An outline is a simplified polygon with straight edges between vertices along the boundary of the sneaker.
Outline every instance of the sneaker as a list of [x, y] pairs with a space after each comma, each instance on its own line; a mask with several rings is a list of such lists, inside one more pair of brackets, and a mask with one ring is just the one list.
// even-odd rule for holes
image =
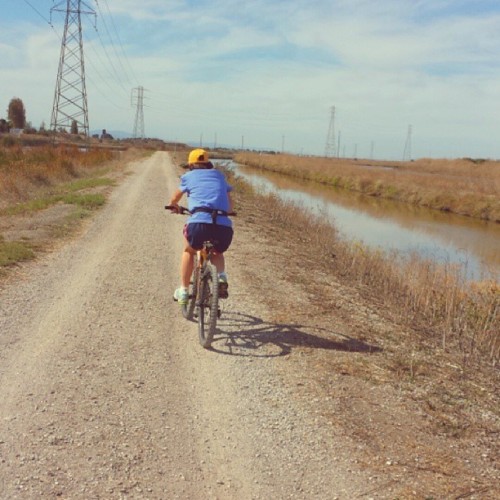
[[188, 303], [189, 297], [188, 290], [182, 287], [180, 287], [175, 290], [173, 298], [175, 302], [176, 301], [181, 305], [185, 305]]
[[228, 298], [228, 286], [227, 275], [223, 272], [221, 273], [220, 273], [218, 278], [219, 298], [223, 299]]

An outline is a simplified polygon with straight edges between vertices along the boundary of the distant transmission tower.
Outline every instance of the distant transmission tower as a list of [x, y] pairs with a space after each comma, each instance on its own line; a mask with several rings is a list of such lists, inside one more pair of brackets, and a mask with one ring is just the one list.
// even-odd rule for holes
[[335, 106], [331, 106], [331, 115], [328, 132], [326, 141], [325, 150], [325, 157], [336, 157], [336, 142], [334, 122], [335, 118]]
[[[65, 21], [64, 32], [62, 40], [59, 64], [50, 129], [55, 131], [61, 129], [69, 131], [76, 124], [79, 132], [89, 136], [89, 127], [87, 97], [85, 81], [84, 54], [83, 49], [81, 15], [94, 15], [94, 22], [97, 14], [84, 2], [80, 0], [66, 0], [58, 3], [51, 10], [51, 16], [53, 11], [65, 12]], [[65, 8], [60, 7], [65, 3]]]
[[411, 161], [411, 143], [412, 127], [410, 124], [408, 127], [408, 131], [404, 149], [403, 156], [403, 161]]
[[145, 135], [144, 124], [144, 89], [141, 85], [139, 87], [132, 89], [132, 105], [136, 105], [136, 112], [134, 125], [133, 136], [135, 138], [139, 138], [144, 139]]

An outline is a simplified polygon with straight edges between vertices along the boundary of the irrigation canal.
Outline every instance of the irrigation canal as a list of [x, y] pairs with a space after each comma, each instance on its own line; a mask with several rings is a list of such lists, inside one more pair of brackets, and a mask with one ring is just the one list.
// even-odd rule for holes
[[406, 255], [416, 253], [422, 257], [457, 266], [469, 280], [495, 279], [498, 283], [500, 276], [500, 224], [470, 218], [376, 198], [320, 185], [316, 183], [300, 181], [286, 176], [254, 169], [225, 161], [223, 163], [261, 192], [274, 193], [283, 200], [297, 204], [330, 221], [336, 226], [343, 238], [362, 242], [369, 247], [382, 249], [389, 252], [395, 250]]

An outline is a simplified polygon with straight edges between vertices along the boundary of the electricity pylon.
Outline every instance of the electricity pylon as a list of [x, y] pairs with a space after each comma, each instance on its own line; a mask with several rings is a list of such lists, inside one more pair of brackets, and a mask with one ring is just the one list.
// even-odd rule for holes
[[326, 141], [325, 150], [325, 157], [336, 157], [336, 140], [334, 127], [335, 111], [335, 106], [331, 106], [331, 115], [328, 132]]
[[[83, 47], [81, 15], [93, 15], [95, 21], [96, 13], [83, 0], [66, 0], [58, 3], [51, 10], [51, 16], [53, 11], [65, 12], [65, 23], [62, 41], [57, 79], [55, 91], [51, 123], [51, 130], [55, 131], [61, 129], [69, 131], [75, 122], [79, 132], [89, 136], [89, 127], [87, 97], [85, 78], [84, 55]], [[60, 7], [65, 4], [65, 8]]]
[[405, 160], [411, 161], [411, 144], [412, 126], [410, 125], [409, 124], [408, 129], [407, 138], [405, 144], [403, 155], [403, 161], [407, 161]]
[[144, 89], [141, 85], [139, 87], [132, 89], [132, 105], [136, 105], [136, 112], [134, 125], [133, 136], [135, 138], [139, 138], [144, 139], [145, 135], [144, 124], [144, 113], [143, 109], [144, 105]]

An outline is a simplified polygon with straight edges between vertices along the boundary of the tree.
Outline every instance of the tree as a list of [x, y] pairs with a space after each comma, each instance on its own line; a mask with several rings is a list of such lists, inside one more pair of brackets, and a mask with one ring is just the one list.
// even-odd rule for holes
[[8, 119], [11, 121], [13, 128], [24, 129], [26, 124], [26, 113], [24, 105], [22, 100], [18, 98], [12, 98], [9, 104], [8, 111]]
[[6, 120], [2, 118], [1, 120], [0, 118], [0, 133], [5, 133], [9, 132], [9, 125], [7, 121]]
[[73, 120], [71, 124], [71, 134], [76, 135], [78, 134], [78, 125], [76, 120]]

